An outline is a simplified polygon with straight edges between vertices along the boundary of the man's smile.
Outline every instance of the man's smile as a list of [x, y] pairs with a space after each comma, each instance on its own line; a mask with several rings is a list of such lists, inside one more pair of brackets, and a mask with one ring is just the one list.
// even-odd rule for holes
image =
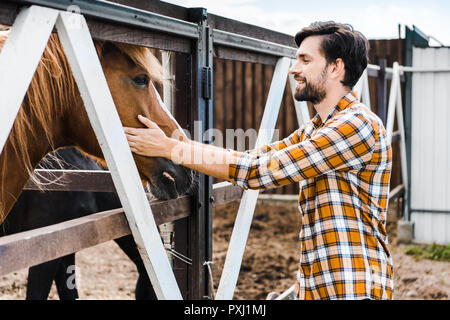
[[297, 89], [301, 88], [305, 86], [305, 82], [304, 80], [296, 79], [297, 84], [296, 87]]

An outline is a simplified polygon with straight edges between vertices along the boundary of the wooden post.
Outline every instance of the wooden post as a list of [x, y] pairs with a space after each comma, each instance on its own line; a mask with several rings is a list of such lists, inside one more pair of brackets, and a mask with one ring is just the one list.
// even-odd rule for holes
[[380, 59], [379, 62], [380, 70], [378, 71], [377, 86], [377, 95], [378, 101], [377, 112], [384, 125], [386, 125], [386, 99], [387, 85], [386, 74], [387, 60], [385, 59]]
[[[211, 29], [207, 26], [207, 13], [205, 8], [191, 8], [188, 12], [189, 18], [191, 22], [198, 23], [199, 37], [193, 46], [191, 70], [192, 80], [191, 86], [192, 122], [196, 121], [194, 131], [193, 139], [203, 143], [211, 143], [211, 135], [204, 136], [205, 131], [213, 127], [213, 97], [212, 84], [213, 64], [212, 37]], [[190, 256], [192, 260], [191, 272], [189, 276], [189, 283], [190, 299], [210, 299], [211, 295], [209, 283], [208, 269], [204, 262], [212, 261], [212, 202], [213, 198], [212, 189], [212, 177], [198, 173], [199, 186], [194, 197], [193, 210], [193, 214], [189, 219], [190, 235]]]
[[[192, 84], [192, 76], [191, 72], [192, 66], [192, 55], [183, 53], [175, 53], [174, 69], [175, 75], [175, 81], [174, 85], [176, 94], [174, 98], [175, 105], [174, 114], [181, 126], [190, 132], [192, 137], [193, 117], [192, 112], [193, 107], [192, 105], [193, 101], [191, 88]], [[189, 219], [182, 219], [175, 222], [174, 231], [174, 242], [175, 250], [185, 256], [191, 256], [190, 233]], [[189, 265], [175, 258], [173, 265], [175, 275], [184, 299], [193, 299], [190, 290], [190, 277], [192, 269]], [[193, 210], [193, 203], [195, 199], [191, 203], [191, 210]]]

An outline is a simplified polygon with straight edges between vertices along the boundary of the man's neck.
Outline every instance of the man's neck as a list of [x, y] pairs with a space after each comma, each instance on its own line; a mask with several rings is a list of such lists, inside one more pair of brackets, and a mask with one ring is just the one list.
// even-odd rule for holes
[[325, 98], [319, 103], [315, 105], [314, 106], [314, 107], [316, 111], [319, 115], [323, 123], [333, 109], [338, 103], [349, 91], [351, 90], [346, 87], [340, 87], [333, 90], [329, 90], [327, 93]]

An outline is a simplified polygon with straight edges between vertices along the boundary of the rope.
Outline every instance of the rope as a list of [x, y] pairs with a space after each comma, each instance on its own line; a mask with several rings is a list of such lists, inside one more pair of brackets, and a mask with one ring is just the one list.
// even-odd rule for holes
[[211, 264], [212, 266], [213, 262], [211, 261], [206, 261], [202, 264], [205, 266], [205, 265], [207, 266], [210, 280], [209, 283], [210, 291], [212, 295], [212, 299], [215, 300], [215, 296], [216, 296], [214, 288], [213, 279]]
[[165, 248], [168, 252], [172, 254], [172, 256], [189, 265], [192, 265], [192, 259], [189, 258], [178, 252], [173, 249], [169, 248]]
[[[207, 266], [208, 270], [209, 278], [209, 283], [210, 291], [212, 295], [212, 299], [215, 300], [216, 292], [215, 294], [212, 270], [211, 264], [212, 266], [213, 262], [211, 261], [205, 261], [202, 266]], [[189, 265], [192, 265], [192, 259], [170, 248], [165, 248], [172, 256]]]

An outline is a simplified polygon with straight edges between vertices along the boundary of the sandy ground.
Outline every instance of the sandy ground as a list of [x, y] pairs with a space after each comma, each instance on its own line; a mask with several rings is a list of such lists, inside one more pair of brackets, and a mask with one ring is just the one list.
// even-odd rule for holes
[[[295, 202], [286, 202], [259, 200], [255, 213], [234, 299], [265, 299], [267, 294], [272, 291], [281, 292], [290, 287], [294, 282], [298, 258], [298, 243], [299, 213]], [[76, 253], [78, 269], [78, 283], [80, 299], [134, 299], [134, 289], [137, 276], [136, 268], [114, 242], [111, 241]], [[418, 261], [404, 253], [405, 246], [395, 245], [395, 223], [391, 222], [387, 229], [392, 231], [390, 245], [393, 256], [395, 272], [395, 299], [450, 299], [450, 263], [423, 259]], [[213, 275], [215, 287], [217, 288], [238, 206], [238, 203], [232, 203], [214, 210], [214, 234], [213, 254], [214, 258]], [[27, 270], [22, 270], [0, 277], [0, 299], [25, 299]], [[48, 298], [58, 299], [54, 285]]]

